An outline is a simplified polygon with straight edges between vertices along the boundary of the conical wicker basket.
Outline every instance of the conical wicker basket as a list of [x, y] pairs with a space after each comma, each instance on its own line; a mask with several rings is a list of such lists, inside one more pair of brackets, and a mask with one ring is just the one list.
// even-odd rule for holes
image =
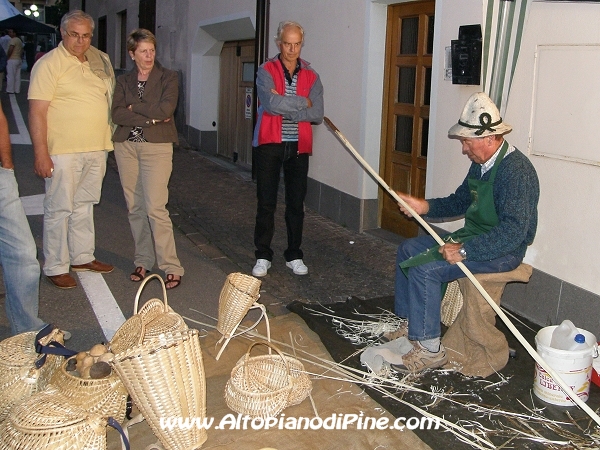
[[14, 407], [7, 419], [0, 425], [0, 450], [31, 450], [35, 449], [54, 450], [76, 449], [81, 450], [106, 450], [106, 430], [108, 419], [99, 415], [88, 413], [74, 405], [54, 388], [50, 387], [44, 391], [36, 393], [24, 402]]
[[203, 421], [206, 416], [206, 382], [201, 349], [197, 330], [188, 330], [166, 333], [153, 340], [147, 342], [116, 355], [111, 364], [117, 373], [154, 433], [166, 449], [174, 450], [198, 449], [207, 439], [206, 429], [193, 426], [188, 429], [176, 427], [170, 430], [161, 428], [160, 418], [186, 418]]
[[[226, 385], [224, 394], [226, 402], [229, 408], [236, 412], [253, 417], [267, 418], [276, 416], [285, 408], [302, 402], [308, 395], [312, 388], [312, 384], [301, 362], [294, 358], [283, 354], [277, 347], [266, 341], [260, 341], [250, 345], [247, 352], [236, 364]], [[277, 353], [250, 357], [251, 349], [257, 345], [266, 345]]]
[[54, 374], [50, 381], [51, 385], [55, 387], [72, 404], [87, 412], [101, 415], [107, 417], [112, 417], [120, 423], [124, 421], [127, 409], [128, 392], [115, 371], [112, 371], [108, 377], [97, 379], [85, 379], [69, 374], [66, 370], [68, 359], [62, 365]]
[[458, 281], [455, 280], [447, 284], [447, 288], [441, 303], [441, 322], [449, 328], [454, 322], [463, 305], [463, 298]]
[[[44, 389], [55, 371], [59, 368], [64, 359], [62, 356], [47, 354], [45, 364], [40, 368], [36, 368], [35, 363], [41, 356], [36, 351], [35, 344], [36, 332], [26, 332], [6, 339], [0, 342], [0, 423], [4, 420], [12, 407], [24, 401], [33, 394]], [[56, 327], [52, 332], [40, 340], [41, 345], [46, 345], [50, 342], [55, 341], [63, 345], [63, 333]]]
[[260, 291], [261, 281], [254, 277], [240, 273], [231, 273], [227, 277], [220, 294], [218, 316], [217, 330], [226, 338], [231, 338], [238, 325], [248, 312], [251, 307], [258, 299], [260, 295]]

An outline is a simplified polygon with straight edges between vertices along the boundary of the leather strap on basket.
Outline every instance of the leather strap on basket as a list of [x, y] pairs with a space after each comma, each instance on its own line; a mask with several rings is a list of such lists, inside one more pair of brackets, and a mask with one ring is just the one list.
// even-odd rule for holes
[[58, 342], [54, 340], [45, 345], [40, 344], [40, 340], [49, 335], [55, 328], [52, 324], [48, 324], [41, 330], [37, 334], [35, 338], [35, 349], [38, 354], [43, 355], [35, 362], [35, 366], [38, 370], [45, 364], [47, 355], [50, 354], [64, 356], [67, 358], [77, 354], [78, 352], [68, 349]]
[[112, 417], [108, 417], [108, 425], [112, 427], [117, 430], [120, 434], [125, 448], [126, 450], [130, 450], [130, 446], [129, 441], [125, 433], [119, 423]]

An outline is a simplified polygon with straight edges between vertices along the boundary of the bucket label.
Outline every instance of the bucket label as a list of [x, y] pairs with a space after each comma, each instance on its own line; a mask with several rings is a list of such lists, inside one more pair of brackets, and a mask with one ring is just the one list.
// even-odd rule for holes
[[[565, 394], [562, 389], [546, 371], [538, 364], [536, 364], [534, 384], [534, 392], [536, 396], [547, 402], [560, 405], [570, 405], [574, 404], [570, 397]], [[589, 396], [590, 378], [587, 369], [564, 373], [558, 373], [569, 386], [583, 401], [587, 401]], [[576, 380], [576, 385], [570, 384]], [[575, 379], [572, 378], [575, 374]]]

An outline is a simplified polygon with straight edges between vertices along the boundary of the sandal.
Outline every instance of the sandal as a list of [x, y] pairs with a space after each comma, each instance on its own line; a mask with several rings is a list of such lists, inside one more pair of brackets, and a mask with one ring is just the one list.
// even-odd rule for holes
[[[176, 288], [177, 287], [181, 284], [181, 276], [173, 274], [167, 274], [165, 281], [166, 286], [165, 286], [167, 290]], [[174, 284], [169, 287], [170, 283]], [[179, 279], [174, 277], [179, 276]]]
[[[143, 280], [150, 271], [141, 266], [137, 266], [139, 267], [136, 267], [135, 271], [130, 274], [130, 280], [134, 282], [139, 282]], [[142, 271], [144, 271], [143, 275]]]

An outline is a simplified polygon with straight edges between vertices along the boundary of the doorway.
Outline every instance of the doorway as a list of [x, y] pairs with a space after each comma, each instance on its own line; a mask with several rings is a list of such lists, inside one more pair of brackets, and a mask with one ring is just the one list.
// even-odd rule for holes
[[255, 44], [254, 40], [224, 42], [220, 57], [220, 76], [218, 147], [217, 154], [247, 167], [251, 167], [252, 161], [252, 106], [254, 91], [254, 80], [255, 68], [254, 60]]
[[[386, 62], [384, 84], [384, 105], [382, 133], [382, 158], [383, 178], [392, 189], [420, 197], [424, 197], [425, 191], [432, 64], [434, 19], [435, 2], [428, 0], [398, 4], [388, 8], [388, 14], [386, 46]], [[389, 195], [384, 194], [381, 204], [381, 227], [405, 237], [415, 237], [418, 232], [418, 225], [414, 219], [409, 219], [400, 212], [396, 203]]]

